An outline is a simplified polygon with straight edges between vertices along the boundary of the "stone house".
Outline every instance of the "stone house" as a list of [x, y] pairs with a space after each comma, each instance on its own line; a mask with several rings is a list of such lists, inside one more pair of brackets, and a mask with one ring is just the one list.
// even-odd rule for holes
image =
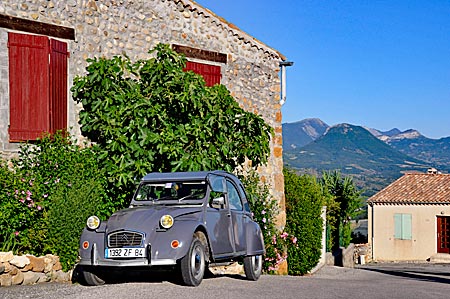
[[[19, 142], [36, 139], [44, 131], [52, 132], [62, 128], [69, 129], [72, 135], [79, 136], [78, 113], [81, 108], [71, 98], [70, 89], [74, 76], [85, 73], [86, 58], [103, 56], [108, 57], [125, 53], [133, 60], [148, 58], [148, 51], [160, 42], [169, 44], [177, 51], [185, 54], [189, 61], [187, 68], [203, 75], [208, 84], [223, 83], [229, 90], [243, 109], [260, 115], [275, 131], [271, 143], [271, 156], [267, 165], [260, 170], [263, 179], [272, 186], [273, 195], [284, 212], [284, 186], [282, 152], [282, 135], [280, 93], [280, 64], [286, 60], [283, 55], [193, 1], [185, 0], [37, 0], [2, 0], [0, 4], [0, 153], [5, 157], [17, 151]], [[281, 214], [281, 224], [285, 217]]]
[[432, 173], [410, 173], [406, 174], [373, 196], [368, 199], [368, 240], [372, 250], [372, 259], [376, 261], [450, 261], [450, 174], [444, 174]]

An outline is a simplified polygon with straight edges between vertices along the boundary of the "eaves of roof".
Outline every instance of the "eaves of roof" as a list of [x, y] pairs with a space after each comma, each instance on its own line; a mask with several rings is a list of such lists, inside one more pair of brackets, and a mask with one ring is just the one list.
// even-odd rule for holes
[[206, 17], [211, 17], [217, 20], [215, 23], [218, 27], [222, 27], [227, 30], [239, 39], [243, 40], [245, 43], [249, 43], [254, 46], [268, 53], [274, 54], [284, 61], [286, 60], [286, 57], [278, 51], [274, 49], [250, 35], [245, 32], [233, 24], [227, 21], [210, 10], [202, 6], [194, 1], [186, 0], [170, 0], [176, 4], [181, 3], [184, 7], [189, 9], [191, 12], [196, 11]]

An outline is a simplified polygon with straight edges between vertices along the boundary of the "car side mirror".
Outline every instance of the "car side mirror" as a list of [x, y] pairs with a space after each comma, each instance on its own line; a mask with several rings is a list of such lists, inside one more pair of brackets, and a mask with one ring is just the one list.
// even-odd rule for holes
[[212, 200], [211, 206], [214, 208], [222, 208], [224, 207], [224, 203], [225, 203], [224, 197], [217, 197]]

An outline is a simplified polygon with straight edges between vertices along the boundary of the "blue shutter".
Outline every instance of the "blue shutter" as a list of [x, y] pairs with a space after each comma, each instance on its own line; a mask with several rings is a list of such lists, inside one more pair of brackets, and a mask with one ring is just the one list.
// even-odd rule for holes
[[412, 215], [410, 214], [403, 214], [398, 213], [394, 214], [394, 239], [411, 240], [412, 238]]
[[396, 214], [398, 213], [394, 214], [394, 238], [397, 239], [401, 239], [402, 235], [402, 214]]
[[412, 238], [412, 215], [410, 214], [402, 214], [402, 239], [407, 240], [411, 240]]

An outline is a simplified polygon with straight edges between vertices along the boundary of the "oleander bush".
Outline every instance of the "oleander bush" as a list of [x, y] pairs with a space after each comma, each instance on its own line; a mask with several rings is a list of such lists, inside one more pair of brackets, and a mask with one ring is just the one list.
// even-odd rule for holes
[[27, 253], [37, 255], [51, 253], [59, 256], [64, 270], [68, 270], [73, 266], [78, 255], [78, 240], [87, 217], [94, 213], [104, 218], [115, 210], [115, 203], [107, 197], [105, 175], [98, 167], [95, 148], [89, 147], [80, 147], [65, 133], [59, 133], [45, 136], [34, 144], [23, 144], [20, 148], [19, 157], [11, 161], [9, 166], [3, 161], [0, 166], [0, 182], [1, 186], [0, 201], [0, 245], [2, 252], [11, 250], [17, 253]]
[[266, 252], [263, 264], [263, 272], [271, 274], [276, 273], [279, 269], [280, 265], [288, 259], [288, 248], [293, 247], [297, 248], [297, 238], [292, 234], [287, 233], [282, 227], [277, 227], [276, 223], [276, 219], [279, 214], [279, 206], [276, 200], [274, 200], [269, 191], [269, 186], [261, 182], [259, 175], [254, 171], [250, 171], [243, 175], [239, 176], [245, 187], [250, 206], [252, 211], [254, 220], [260, 225], [263, 234]]

